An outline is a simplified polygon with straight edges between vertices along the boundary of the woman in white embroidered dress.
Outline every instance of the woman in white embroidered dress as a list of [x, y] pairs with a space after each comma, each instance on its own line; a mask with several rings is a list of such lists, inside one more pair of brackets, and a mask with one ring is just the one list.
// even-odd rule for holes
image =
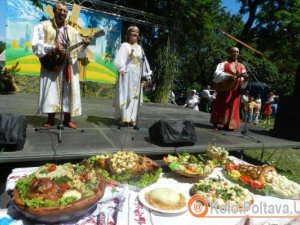
[[[139, 31], [138, 27], [134, 26], [130, 26], [127, 30], [126, 35], [126, 41], [122, 43], [116, 55], [115, 64], [119, 71], [119, 75], [116, 87], [116, 92], [114, 104], [115, 110], [115, 117], [118, 121], [119, 125], [124, 126], [136, 126], [138, 106], [139, 94], [140, 94], [141, 76], [146, 78], [147, 82], [151, 82], [152, 71], [151, 71], [143, 50], [138, 43], [139, 35]], [[140, 99], [142, 100], [142, 95]]]

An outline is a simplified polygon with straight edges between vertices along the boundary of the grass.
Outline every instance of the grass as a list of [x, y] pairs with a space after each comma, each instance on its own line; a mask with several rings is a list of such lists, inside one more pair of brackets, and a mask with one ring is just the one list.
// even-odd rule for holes
[[[298, 167], [300, 160], [300, 149], [283, 148], [279, 148], [275, 149], [265, 149], [262, 160], [261, 157], [262, 150], [260, 149], [254, 150], [244, 151], [244, 160], [255, 165], [267, 164], [274, 166], [279, 173], [296, 182], [300, 184], [300, 167]], [[271, 117], [270, 124], [264, 123], [264, 119], [261, 119], [257, 126], [265, 130], [273, 129], [275, 118]]]
[[[115, 92], [115, 84], [103, 83], [98, 82], [84, 81], [86, 82], [81, 82], [81, 92], [82, 96], [91, 97], [98, 97], [104, 99], [113, 99]], [[15, 75], [14, 78], [16, 85], [21, 89], [19, 90], [23, 93], [39, 93], [39, 77], [34, 76], [20, 75]]]

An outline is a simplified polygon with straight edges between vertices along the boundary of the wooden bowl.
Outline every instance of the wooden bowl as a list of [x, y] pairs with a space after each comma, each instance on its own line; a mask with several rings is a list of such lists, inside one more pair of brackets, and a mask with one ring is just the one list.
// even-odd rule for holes
[[213, 171], [210, 173], [198, 175], [196, 174], [191, 174], [185, 173], [182, 171], [176, 170], [172, 171], [183, 176], [193, 178], [203, 179], [209, 176]]
[[66, 206], [54, 206], [48, 207], [30, 208], [27, 206], [25, 206], [25, 202], [20, 198], [20, 192], [16, 189], [13, 190], [13, 197], [12, 199], [16, 210], [20, 212], [25, 218], [34, 222], [45, 223], [50, 224], [54, 224], [67, 222], [73, 220], [77, 220], [82, 217], [87, 215], [93, 211], [97, 206], [97, 202], [103, 197], [105, 189], [106, 184], [104, 178], [99, 176], [98, 178], [100, 182], [98, 188], [97, 192], [92, 196], [81, 199], [80, 200]]

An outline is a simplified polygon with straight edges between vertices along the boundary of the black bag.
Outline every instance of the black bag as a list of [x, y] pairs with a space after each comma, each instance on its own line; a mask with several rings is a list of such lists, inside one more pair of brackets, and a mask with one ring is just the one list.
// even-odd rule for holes
[[149, 134], [151, 141], [161, 146], [175, 146], [175, 147], [179, 146], [194, 145], [197, 140], [193, 122], [189, 120], [159, 120], [149, 128]]
[[22, 150], [24, 146], [26, 139], [26, 133], [27, 123], [25, 117], [23, 116], [18, 115], [14, 114], [0, 114], [0, 151], [9, 151]]

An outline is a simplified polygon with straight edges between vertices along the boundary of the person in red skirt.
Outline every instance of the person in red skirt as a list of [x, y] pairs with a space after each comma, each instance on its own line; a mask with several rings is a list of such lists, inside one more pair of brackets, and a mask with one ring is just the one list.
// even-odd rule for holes
[[270, 120], [272, 113], [272, 105], [274, 102], [274, 96], [273, 92], [270, 92], [269, 91], [267, 100], [264, 104], [264, 109], [263, 114], [265, 121], [262, 123], [266, 123], [270, 124]]
[[244, 65], [238, 61], [239, 53], [239, 49], [236, 47], [231, 47], [229, 53], [229, 59], [218, 64], [217, 68], [216, 68], [213, 81], [214, 85], [214, 88], [217, 92], [216, 98], [213, 102], [210, 121], [213, 125], [213, 129], [217, 130], [219, 124], [223, 125], [223, 129], [229, 131], [233, 131], [239, 128], [240, 124], [240, 97], [242, 90], [246, 88], [248, 81], [248, 75], [246, 69]]

